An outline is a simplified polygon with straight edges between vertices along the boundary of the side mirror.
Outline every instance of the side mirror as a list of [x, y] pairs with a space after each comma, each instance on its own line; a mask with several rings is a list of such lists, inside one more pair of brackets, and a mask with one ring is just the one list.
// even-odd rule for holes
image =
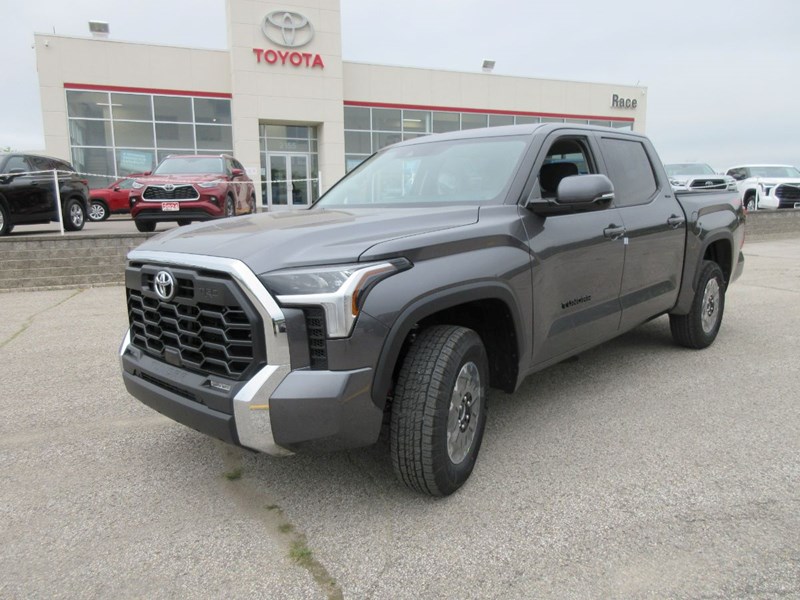
[[600, 174], [587, 174], [566, 177], [559, 182], [556, 198], [546, 198], [536, 199], [528, 202], [527, 207], [535, 213], [540, 215], [559, 214], [605, 209], [614, 198], [614, 186], [607, 176]]
[[244, 170], [236, 168], [231, 169], [231, 175], [234, 177], [239, 177], [243, 175], [244, 175]]
[[25, 172], [25, 170], [21, 168], [14, 168], [9, 171], [9, 174], [21, 174]]
[[143, 173], [143, 176], [149, 176], [153, 173], [151, 171], [147, 171]]

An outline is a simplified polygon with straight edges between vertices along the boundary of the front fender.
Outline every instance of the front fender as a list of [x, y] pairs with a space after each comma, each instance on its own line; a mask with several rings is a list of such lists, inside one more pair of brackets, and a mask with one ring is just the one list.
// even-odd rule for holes
[[530, 358], [530, 352], [525, 342], [530, 336], [524, 333], [524, 320], [519, 308], [517, 299], [512, 288], [503, 281], [476, 281], [434, 291], [410, 302], [396, 318], [385, 339], [378, 361], [372, 388], [373, 402], [382, 407], [391, 389], [393, 373], [407, 337], [417, 323], [424, 319], [444, 310], [471, 302], [483, 300], [498, 300], [504, 303], [512, 316], [517, 339], [518, 373], [523, 372]]

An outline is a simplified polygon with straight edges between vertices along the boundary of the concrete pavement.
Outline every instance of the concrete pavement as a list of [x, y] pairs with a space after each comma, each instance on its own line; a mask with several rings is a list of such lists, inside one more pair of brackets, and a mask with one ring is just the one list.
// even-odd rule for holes
[[3, 397], [0, 431], [1, 597], [294, 598], [763, 598], [800, 596], [800, 365], [797, 337], [800, 327], [800, 238], [747, 244], [745, 275], [729, 289], [721, 335], [710, 349], [694, 352], [672, 345], [667, 318], [657, 319], [620, 338], [529, 378], [515, 395], [491, 394], [486, 434], [477, 467], [467, 485], [448, 499], [415, 496], [395, 481], [384, 446], [325, 455], [277, 459], [226, 446], [161, 417], [126, 394], [119, 375], [116, 350], [126, 328], [124, 292], [120, 287], [0, 294], [0, 357]]

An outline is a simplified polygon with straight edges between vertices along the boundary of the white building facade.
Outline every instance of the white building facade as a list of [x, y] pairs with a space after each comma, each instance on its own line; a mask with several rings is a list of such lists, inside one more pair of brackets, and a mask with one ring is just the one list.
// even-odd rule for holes
[[[168, 154], [234, 154], [255, 181], [260, 204], [269, 210], [307, 205], [370, 154], [390, 144], [418, 136], [470, 128], [548, 121], [596, 124], [644, 132], [647, 90], [642, 87], [539, 79], [344, 62], [341, 55], [340, 0], [227, 0], [228, 51], [222, 51], [120, 42], [103, 39], [35, 34], [35, 43], [47, 154], [70, 160], [81, 173], [120, 177], [152, 170]], [[92, 183], [109, 183], [98, 176]]]

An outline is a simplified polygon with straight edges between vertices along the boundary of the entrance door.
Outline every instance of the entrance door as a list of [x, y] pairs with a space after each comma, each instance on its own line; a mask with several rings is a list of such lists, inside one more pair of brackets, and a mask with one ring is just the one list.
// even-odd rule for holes
[[267, 188], [270, 207], [301, 207], [309, 205], [311, 199], [308, 155], [292, 154], [269, 154], [268, 158], [269, 164]]

